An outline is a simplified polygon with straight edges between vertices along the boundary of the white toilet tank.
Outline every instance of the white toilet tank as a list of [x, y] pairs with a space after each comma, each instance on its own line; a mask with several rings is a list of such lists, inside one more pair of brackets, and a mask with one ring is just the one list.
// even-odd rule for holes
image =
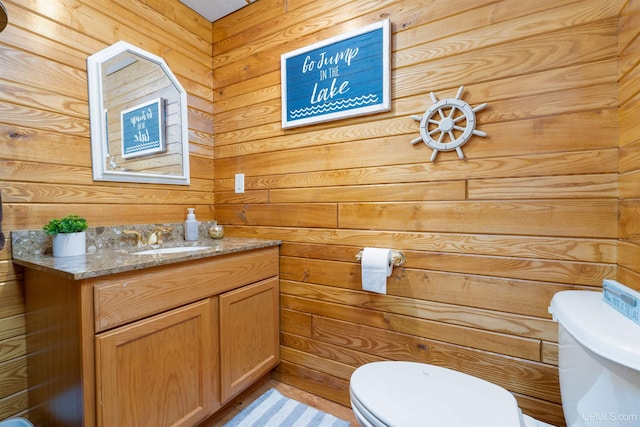
[[556, 294], [551, 301], [550, 311], [559, 324], [559, 371], [562, 402], [567, 427], [640, 427], [640, 326], [624, 316], [606, 303], [601, 292], [577, 291], [564, 291]]

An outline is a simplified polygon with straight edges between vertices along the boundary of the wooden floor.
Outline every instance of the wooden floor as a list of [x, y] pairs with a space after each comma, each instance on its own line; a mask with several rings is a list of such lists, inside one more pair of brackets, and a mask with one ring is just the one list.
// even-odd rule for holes
[[234, 416], [269, 389], [274, 388], [284, 395], [288, 397], [347, 421], [351, 423], [352, 427], [360, 427], [357, 422], [350, 407], [347, 407], [312, 394], [280, 382], [267, 378], [265, 378], [230, 402], [224, 408], [202, 423], [199, 427], [219, 427], [231, 420]]

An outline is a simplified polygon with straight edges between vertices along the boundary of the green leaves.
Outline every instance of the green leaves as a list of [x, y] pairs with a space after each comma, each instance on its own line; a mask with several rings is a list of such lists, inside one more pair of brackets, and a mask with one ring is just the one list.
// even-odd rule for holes
[[88, 227], [87, 220], [75, 214], [71, 214], [65, 217], [57, 219], [51, 219], [43, 228], [48, 234], [52, 235], [60, 233], [71, 233], [85, 231]]

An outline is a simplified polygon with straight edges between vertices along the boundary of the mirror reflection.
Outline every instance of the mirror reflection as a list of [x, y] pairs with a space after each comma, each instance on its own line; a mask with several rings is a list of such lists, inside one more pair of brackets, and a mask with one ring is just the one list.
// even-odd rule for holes
[[185, 91], [162, 59], [124, 42], [119, 42], [89, 57], [88, 62], [93, 170], [94, 179], [101, 180], [181, 184], [189, 184], [187, 104]]

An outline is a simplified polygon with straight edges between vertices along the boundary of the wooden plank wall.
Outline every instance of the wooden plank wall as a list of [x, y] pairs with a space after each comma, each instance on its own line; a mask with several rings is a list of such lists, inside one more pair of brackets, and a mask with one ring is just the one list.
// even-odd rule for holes
[[[4, 215], [2, 227], [8, 239], [11, 230], [40, 228], [49, 218], [62, 216], [72, 212], [85, 216], [92, 226], [160, 222], [178, 222], [184, 219], [187, 207], [195, 206], [200, 219], [212, 219], [213, 165], [211, 24], [176, 0], [67, 0], [41, 1], [1, 0], [8, 10], [9, 25], [0, 35], [0, 185]], [[190, 187], [96, 182], [92, 181], [87, 96], [86, 57], [119, 40], [125, 40], [164, 58], [188, 93], [190, 156], [192, 183]], [[11, 248], [9, 240], [0, 254], [0, 420], [15, 414], [23, 415], [27, 409], [23, 285], [22, 271], [10, 259]]]
[[640, 1], [626, 1], [620, 16], [619, 35], [619, 52], [620, 58], [618, 70], [619, 76], [619, 181], [620, 205], [618, 263], [618, 280], [640, 292], [640, 125]]
[[[612, 0], [543, 0], [534, 2], [482, 0], [375, 0], [327, 2], [320, 0], [261, 0], [213, 24], [216, 218], [227, 226], [227, 234], [281, 239], [281, 361], [276, 378], [348, 406], [348, 380], [356, 366], [382, 359], [423, 361], [449, 367], [495, 382], [513, 392], [525, 413], [555, 425], [563, 425], [557, 369], [557, 327], [546, 310], [553, 294], [566, 289], [599, 289], [604, 278], [637, 277], [638, 267], [638, 130], [630, 116], [628, 139], [622, 142], [623, 182], [628, 182], [620, 227], [629, 250], [624, 275], [617, 269], [618, 205], [618, 55], [628, 56], [628, 95], [621, 100], [637, 113], [637, 2]], [[390, 112], [283, 131], [280, 121], [280, 54], [386, 18], [392, 22], [392, 108]], [[467, 160], [458, 160], [455, 153], [440, 153], [435, 163], [428, 162], [432, 151], [422, 144], [409, 144], [420, 132], [411, 115], [421, 115], [430, 104], [429, 91], [441, 98], [454, 97], [460, 84], [466, 86], [462, 98], [473, 106], [487, 101], [488, 107], [477, 114], [478, 129], [487, 132], [488, 138], [475, 137], [463, 147]], [[388, 295], [362, 292], [356, 253], [366, 245], [402, 249], [408, 262], [388, 279]], [[622, 8], [629, 14], [626, 46], [618, 50], [618, 21]], [[233, 180], [235, 173], [245, 173], [246, 193], [235, 195]]]

